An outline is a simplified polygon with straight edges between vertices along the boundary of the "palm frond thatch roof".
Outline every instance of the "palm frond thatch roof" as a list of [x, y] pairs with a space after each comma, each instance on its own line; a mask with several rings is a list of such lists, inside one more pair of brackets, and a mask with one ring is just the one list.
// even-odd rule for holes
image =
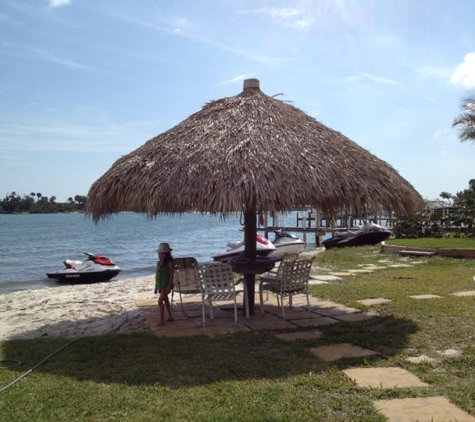
[[328, 215], [334, 215], [339, 209], [346, 208], [358, 214], [382, 210], [394, 211], [398, 216], [409, 216], [423, 206], [423, 200], [411, 184], [398, 174], [395, 169], [340, 133], [327, 127], [294, 106], [265, 94], [259, 89], [259, 81], [252, 79], [245, 82], [245, 89], [238, 95], [209, 102], [202, 109], [171, 129], [150, 140], [134, 151], [116, 161], [110, 169], [91, 186], [88, 196], [86, 211], [95, 221], [123, 210], [143, 212], [152, 217], [160, 213], [180, 213], [193, 210], [224, 215], [237, 212], [266, 212], [273, 214], [307, 205], [316, 207]]

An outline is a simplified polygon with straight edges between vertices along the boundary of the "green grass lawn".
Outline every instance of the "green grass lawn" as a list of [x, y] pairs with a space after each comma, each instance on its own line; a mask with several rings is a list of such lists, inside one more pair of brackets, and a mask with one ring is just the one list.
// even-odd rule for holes
[[[367, 321], [335, 324], [318, 328], [325, 333], [319, 339], [285, 342], [275, 337], [272, 332], [243, 333], [211, 339], [206, 337], [162, 338], [149, 333], [117, 334], [79, 339], [54, 356], [23, 379], [0, 394], [0, 414], [3, 421], [124, 421], [251, 421], [385, 421], [384, 417], [374, 409], [372, 402], [381, 399], [445, 395], [453, 404], [475, 416], [475, 330], [475, 297], [456, 297], [450, 293], [475, 289], [475, 261], [433, 257], [409, 268], [392, 268], [387, 266], [369, 274], [361, 274], [325, 285], [311, 285], [313, 296], [366, 310], [370, 310], [356, 301], [360, 299], [383, 297], [392, 301], [372, 308], [380, 315]], [[41, 338], [36, 340], [17, 340], [0, 343], [0, 360], [21, 360], [20, 367], [6, 361], [0, 371], [0, 389], [10, 383], [70, 340]], [[381, 389], [361, 389], [342, 373], [342, 369], [363, 366], [397, 366], [407, 369], [429, 384], [429, 388]], [[356, 268], [363, 264], [378, 264], [381, 259], [402, 260], [399, 256], [380, 255], [378, 246], [328, 250], [315, 256], [318, 272]], [[310, 348], [343, 342], [350, 343], [380, 352], [376, 357], [344, 359], [329, 363], [322, 362], [310, 352]], [[432, 363], [410, 363], [407, 358], [424, 354], [437, 360]], [[416, 300], [408, 296], [428, 293], [440, 295], [438, 299]], [[460, 352], [460, 357], [445, 357], [440, 353], [450, 349]]]
[[411, 247], [432, 248], [475, 248], [475, 238], [457, 238], [451, 237], [449, 238], [429, 238], [407, 239], [391, 239], [384, 242], [392, 245], [398, 245]]

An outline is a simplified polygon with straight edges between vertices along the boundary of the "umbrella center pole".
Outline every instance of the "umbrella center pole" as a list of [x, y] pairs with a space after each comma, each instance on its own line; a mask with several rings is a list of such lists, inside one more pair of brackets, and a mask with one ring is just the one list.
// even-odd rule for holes
[[[255, 260], [257, 255], [256, 239], [257, 231], [257, 217], [255, 211], [248, 211], [244, 213], [244, 234], [245, 254], [248, 259]], [[249, 305], [249, 311], [250, 315], [254, 315], [255, 291], [255, 274], [245, 274], [245, 280], [246, 286]]]
[[[255, 280], [256, 278], [254, 274], [245, 274], [244, 278], [244, 282], [246, 283], [247, 296], [249, 303], [249, 313], [250, 315], [254, 315], [255, 295]], [[244, 298], [244, 302], [247, 299], [245, 298]], [[245, 303], [244, 304], [244, 310], [245, 308]]]

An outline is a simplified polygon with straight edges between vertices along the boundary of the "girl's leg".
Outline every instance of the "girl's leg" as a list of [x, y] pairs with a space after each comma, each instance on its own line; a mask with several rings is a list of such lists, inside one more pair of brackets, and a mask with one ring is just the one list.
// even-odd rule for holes
[[162, 291], [159, 296], [158, 302], [160, 313], [160, 319], [158, 325], [163, 325], [165, 324], [164, 313], [165, 309], [164, 302], [164, 297], [163, 299], [164, 294]]
[[167, 323], [168, 322], [173, 321], [173, 317], [169, 300], [168, 296], [167, 294], [164, 298], [164, 301], [168, 315]]

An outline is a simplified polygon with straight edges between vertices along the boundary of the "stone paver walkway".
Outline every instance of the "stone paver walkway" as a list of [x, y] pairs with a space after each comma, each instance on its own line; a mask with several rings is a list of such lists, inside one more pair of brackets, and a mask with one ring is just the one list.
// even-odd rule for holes
[[404, 369], [397, 367], [379, 367], [377, 368], [356, 368], [348, 369], [343, 371], [346, 375], [355, 381], [359, 387], [368, 388], [381, 388], [383, 389], [390, 388], [426, 387], [429, 385], [419, 380], [415, 375]]
[[322, 346], [317, 348], [311, 348], [310, 351], [323, 360], [327, 362], [338, 360], [342, 358], [349, 357], [365, 357], [375, 355], [377, 354], [377, 352], [347, 343], [340, 343], [326, 346]]
[[[256, 304], [255, 315], [245, 319], [241, 310], [238, 319], [238, 326], [234, 325], [234, 315], [233, 306], [226, 304], [215, 308], [215, 320], [206, 317], [206, 327], [202, 326], [202, 313], [200, 295], [183, 296], [184, 312], [180, 309], [179, 298], [175, 297], [173, 305], [174, 321], [158, 327], [158, 308], [156, 299], [136, 300], [136, 305], [143, 311], [150, 328], [155, 335], [168, 337], [204, 335], [213, 338], [217, 336], [239, 332], [266, 330], [276, 331], [275, 336], [284, 341], [306, 340], [323, 337], [323, 332], [318, 327], [343, 321], [351, 322], [365, 320], [376, 316], [377, 312], [365, 312], [330, 301], [310, 297], [310, 311], [304, 295], [294, 296], [293, 309], [285, 308], [286, 320], [282, 319], [281, 309], [277, 306], [276, 297], [270, 294], [265, 303], [265, 314], [261, 315], [259, 306]], [[376, 409], [392, 422], [441, 421], [475, 422], [475, 418], [457, 407], [444, 397], [423, 397], [402, 399], [378, 400], [373, 403]], [[424, 383], [409, 371], [398, 367], [362, 367], [343, 370], [346, 376], [353, 380], [360, 388], [427, 388], [428, 384]], [[309, 349], [318, 358], [329, 363], [344, 358], [375, 356], [377, 352], [347, 343], [341, 343]], [[407, 268], [421, 262], [395, 263], [392, 259], [379, 260], [381, 265], [364, 266], [358, 269], [312, 276], [308, 284], [325, 284], [342, 281], [342, 277], [352, 277], [359, 273], [369, 273], [388, 266], [395, 268]], [[392, 301], [386, 298], [370, 298], [357, 301], [366, 306], [373, 306], [387, 303]], [[435, 359], [423, 355], [406, 359], [414, 363], [435, 361]], [[460, 357], [460, 351], [450, 350], [438, 352], [442, 357]], [[410, 297], [418, 300], [439, 298], [442, 296], [431, 294], [419, 294]], [[453, 292], [454, 296], [475, 296], [475, 291]]]
[[475, 418], [454, 405], [442, 395], [436, 397], [395, 399], [374, 401], [374, 407], [392, 422], [448, 422], [452, 421], [463, 422], [474, 422]]

